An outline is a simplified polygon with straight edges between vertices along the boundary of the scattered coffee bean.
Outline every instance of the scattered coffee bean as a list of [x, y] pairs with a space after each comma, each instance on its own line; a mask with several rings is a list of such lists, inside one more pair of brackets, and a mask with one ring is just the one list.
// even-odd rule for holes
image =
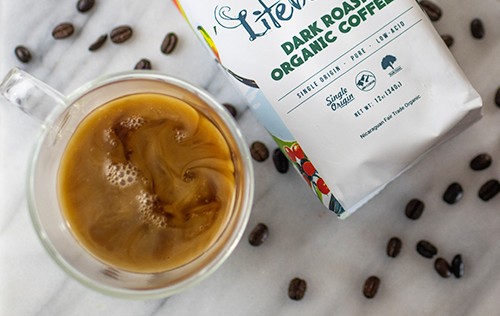
[[261, 162], [265, 161], [269, 156], [269, 152], [268, 149], [265, 144], [259, 141], [256, 141], [250, 145], [250, 151], [251, 155], [256, 161]]
[[497, 195], [500, 191], [500, 183], [499, 181], [495, 179], [491, 179], [482, 185], [478, 193], [479, 198], [484, 201], [488, 201]]
[[272, 159], [275, 167], [277, 171], [281, 173], [285, 173], [288, 171], [289, 167], [289, 162], [285, 155], [283, 153], [279, 148], [276, 148], [273, 153]]
[[28, 63], [31, 59], [32, 57], [31, 53], [27, 47], [19, 45], [21, 46], [17, 46], [14, 51], [16, 56], [19, 60], [20, 61], [24, 63]]
[[288, 292], [288, 295], [290, 299], [295, 300], [301, 300], [304, 296], [307, 288], [307, 284], [305, 280], [299, 278], [295, 278], [290, 281]]
[[365, 282], [363, 288], [363, 293], [365, 297], [370, 299], [374, 297], [377, 293], [380, 285], [380, 280], [378, 277], [374, 276], [370, 276]]
[[262, 223], [258, 223], [254, 228], [249, 235], [249, 243], [253, 246], [259, 246], [267, 240], [269, 233], [268, 227], [264, 224]]
[[151, 62], [147, 59], [143, 58], [135, 65], [134, 69], [139, 70], [150, 70], [152, 69]]
[[424, 204], [421, 200], [417, 199], [411, 199], [406, 206], [405, 211], [405, 215], [410, 219], [415, 220], [421, 217], [422, 214], [424, 210], [425, 205]]
[[77, 3], [77, 10], [82, 13], [86, 12], [90, 10], [91, 10], [95, 3], [95, 0], [79, 0]]
[[388, 256], [394, 258], [398, 256], [401, 250], [402, 246], [402, 241], [397, 237], [392, 237], [388, 242], [386, 250], [386, 252]]
[[425, 240], [422, 240], [417, 243], [416, 248], [417, 252], [421, 255], [426, 258], [432, 259], [437, 253], [438, 252], [436, 247], [431, 243]]
[[52, 32], [52, 36], [56, 39], [62, 39], [66, 38], [70, 36], [74, 33], [74, 27], [71, 23], [67, 22], [58, 25], [54, 28]]
[[436, 259], [434, 263], [434, 267], [436, 271], [441, 277], [445, 278], [449, 278], [451, 275], [451, 270], [450, 266], [446, 260], [440, 257]]
[[427, 14], [431, 21], [437, 21], [441, 18], [442, 14], [442, 11], [440, 7], [433, 2], [427, 0], [423, 0], [419, 2], [420, 6], [426, 14]]
[[485, 33], [484, 25], [483, 24], [482, 20], [476, 18], [471, 21], [470, 28], [472, 36], [477, 39], [481, 39], [484, 37]]
[[171, 54], [174, 50], [177, 44], [178, 40], [178, 38], [176, 34], [172, 32], [169, 32], [165, 37], [161, 45], [161, 51], [165, 54]]
[[132, 37], [133, 33], [133, 29], [130, 26], [126, 25], [122, 25], [124, 26], [119, 26], [113, 29], [110, 34], [110, 38], [112, 42], [116, 44], [120, 44], [128, 40]]
[[472, 170], [479, 171], [483, 170], [487, 168], [491, 165], [492, 161], [492, 157], [488, 154], [486, 153], [482, 153], [473, 158], [470, 163], [470, 167]]
[[450, 184], [443, 195], [443, 199], [446, 203], [450, 204], [454, 204], [458, 202], [463, 196], [463, 190], [462, 186], [458, 183], [454, 182], [455, 183]]
[[451, 35], [445, 34], [443, 35], [441, 35], [442, 40], [444, 41], [447, 47], [451, 47], [454, 43], [454, 39]]
[[451, 268], [451, 270], [452, 272], [456, 278], [461, 278], [464, 274], [464, 264], [462, 258], [460, 254], [456, 254], [452, 261]]
[[227, 109], [234, 119], [235, 118], [237, 117], [237, 109], [232, 105], [228, 103], [223, 103], [222, 105]]
[[499, 87], [496, 92], [495, 97], [495, 103], [499, 108], [500, 106], [500, 87]]
[[95, 51], [101, 47], [106, 41], [108, 36], [107, 34], [103, 34], [93, 43], [89, 46], [89, 51]]

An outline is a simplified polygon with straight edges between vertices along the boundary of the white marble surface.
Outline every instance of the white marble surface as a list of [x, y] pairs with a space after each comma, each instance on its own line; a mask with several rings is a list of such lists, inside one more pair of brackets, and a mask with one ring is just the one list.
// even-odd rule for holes
[[[245, 236], [227, 262], [207, 280], [183, 293], [167, 299], [143, 301], [129, 301], [105, 296], [92, 291], [65, 275], [45, 252], [34, 231], [29, 219], [25, 189], [30, 154], [40, 130], [32, 120], [0, 99], [0, 315], [7, 315], [385, 315], [500, 315], [500, 195], [486, 203], [477, 198], [477, 189], [489, 178], [500, 178], [500, 109], [493, 104], [494, 94], [500, 83], [500, 2], [496, 0], [436, 0], [444, 10], [444, 17], [435, 24], [438, 31], [455, 36], [455, 43], [451, 50], [484, 100], [484, 118], [468, 130], [436, 150], [414, 168], [393, 183], [381, 194], [345, 222], [341, 222], [323, 208], [295, 172], [282, 175], [275, 171], [271, 160], [255, 164], [256, 190], [254, 207]], [[237, 95], [168, 0], [137, 1], [129, 0], [98, 0], [94, 9], [84, 15], [75, 10], [76, 1], [40, 0], [0, 0], [0, 77], [14, 66], [19, 66], [66, 94], [89, 80], [102, 74], [131, 69], [141, 57], [149, 58], [156, 70], [183, 78], [205, 88], [221, 101], [236, 104], [240, 110], [238, 121], [248, 142], [261, 139], [271, 148], [275, 148], [271, 139], [246, 108], [244, 100]], [[439, 254], [450, 260], [458, 252], [464, 257], [466, 273], [463, 279], [441, 279], [433, 269], [433, 262], [419, 256], [414, 249], [419, 239], [428, 239], [438, 246]], [[100, 35], [121, 24], [131, 24], [135, 32], [133, 39], [121, 45], [114, 45], [109, 41], [95, 53], [88, 52], [87, 47]], [[262, 247], [252, 248], [246, 240], [249, 230], [258, 222], [265, 222], [270, 227], [270, 237]], [[452, 181], [459, 181], [465, 188], [465, 196], [457, 205], [449, 206], [440, 199], [443, 192]], [[308, 288], [305, 298], [297, 303], [287, 297], [288, 282], [295, 276], [307, 279]], [[420, 221], [410, 221], [403, 214], [405, 203], [416, 196], [426, 202], [426, 209]], [[494, 164], [484, 172], [473, 172], [468, 167], [469, 160], [478, 152], [489, 152], [494, 158]], [[373, 273], [383, 280], [377, 298], [366, 300], [361, 293], [363, 281]], [[67, 40], [55, 41], [50, 35], [53, 27], [63, 21], [73, 22], [77, 28], [76, 34]], [[163, 36], [170, 31], [178, 33], [181, 40], [174, 54], [165, 57], [159, 49]], [[385, 256], [386, 241], [395, 234], [403, 240], [403, 251], [397, 259]], [[469, 21], [476, 16], [482, 18], [486, 27], [486, 39], [476, 40], [469, 35]], [[19, 64], [13, 53], [14, 47], [20, 44], [28, 46], [35, 56], [28, 65]]]

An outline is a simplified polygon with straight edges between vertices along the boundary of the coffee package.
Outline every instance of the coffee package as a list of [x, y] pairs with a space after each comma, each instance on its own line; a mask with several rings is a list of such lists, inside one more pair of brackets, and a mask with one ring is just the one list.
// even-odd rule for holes
[[411, 166], [428, 151], [480, 118], [482, 101], [461, 70], [426, 15], [415, 0], [349, 0], [341, 1], [285, 0], [258, 0], [246, 1], [224, 0], [173, 0], [178, 9], [245, 97], [254, 113], [324, 205], [341, 218], [346, 218], [382, 190], [386, 185]]

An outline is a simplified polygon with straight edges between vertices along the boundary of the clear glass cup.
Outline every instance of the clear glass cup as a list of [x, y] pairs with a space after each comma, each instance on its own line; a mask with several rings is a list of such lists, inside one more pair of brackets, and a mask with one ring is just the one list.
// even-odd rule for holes
[[[29, 173], [28, 194], [30, 215], [37, 233], [45, 249], [61, 268], [74, 278], [89, 287], [105, 294], [126, 298], [140, 299], [166, 297], [179, 292], [197, 283], [209, 275], [221, 265], [234, 249], [241, 238], [248, 220], [253, 199], [253, 190], [254, 182], [252, 164], [246, 143], [234, 120], [221, 104], [204, 91], [184, 81], [158, 73], [147, 71], [132, 71], [101, 77], [82, 86], [68, 96], [64, 96], [47, 85], [21, 70], [13, 68], [0, 84], [0, 93], [12, 103], [31, 116], [38, 119], [44, 131], [36, 148]], [[67, 144], [78, 125], [92, 110], [119, 97], [140, 93], [157, 93], [175, 97], [186, 102], [207, 116], [223, 134], [230, 148], [235, 168], [235, 197], [232, 212], [217, 240], [204, 252], [191, 262], [171, 270], [157, 273], [132, 273], [107, 264], [97, 259], [83, 248], [73, 235], [60, 207], [57, 192], [57, 175], [60, 162]]]

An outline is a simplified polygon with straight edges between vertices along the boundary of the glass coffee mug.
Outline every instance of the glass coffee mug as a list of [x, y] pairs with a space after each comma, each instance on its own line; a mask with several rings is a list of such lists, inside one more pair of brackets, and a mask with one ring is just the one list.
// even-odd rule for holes
[[[87, 286], [103, 293], [126, 298], [155, 298], [171, 296], [202, 280], [219, 267], [235, 248], [243, 233], [249, 217], [253, 196], [253, 171], [247, 146], [234, 120], [222, 106], [204, 91], [181, 80], [153, 72], [126, 72], [103, 77], [84, 85], [66, 97], [19, 69], [12, 69], [0, 85], [0, 92], [7, 99], [29, 115], [39, 120], [44, 131], [36, 149], [29, 174], [28, 194], [30, 215], [39, 238], [50, 255], [68, 274]], [[83, 137], [85, 128], [98, 136], [95, 141], [99, 145], [89, 147], [74, 142]], [[162, 153], [166, 150], [175, 156], [171, 174], [179, 176], [165, 175]], [[136, 106], [138, 101], [145, 116], [126, 120], [126, 104]], [[83, 173], [82, 179], [64, 180], [65, 169]], [[197, 145], [215, 137], [207, 132], [213, 133], [222, 149], [218, 149], [211, 143], [202, 150]], [[99, 124], [110, 127], [100, 134], [96, 128]], [[207, 155], [193, 162], [187, 162], [197, 155], [203, 154]], [[194, 116], [200, 123], [194, 127], [189, 127]], [[103, 189], [93, 183], [94, 179], [100, 184], [106, 182]], [[183, 170], [175, 170], [177, 165], [187, 165]], [[175, 138], [164, 145], [170, 134]], [[70, 194], [64, 190], [70, 191], [76, 202], [71, 202]], [[88, 170], [95, 159], [96, 168]], [[152, 107], [154, 102], [161, 104], [160, 108]], [[80, 181], [93, 184], [79, 186]], [[99, 150], [107, 153], [99, 158]], [[223, 161], [220, 157], [228, 158], [229, 163]], [[151, 164], [151, 155], [156, 157]], [[119, 211], [113, 208], [120, 204]], [[71, 210], [75, 206], [82, 209]]]

